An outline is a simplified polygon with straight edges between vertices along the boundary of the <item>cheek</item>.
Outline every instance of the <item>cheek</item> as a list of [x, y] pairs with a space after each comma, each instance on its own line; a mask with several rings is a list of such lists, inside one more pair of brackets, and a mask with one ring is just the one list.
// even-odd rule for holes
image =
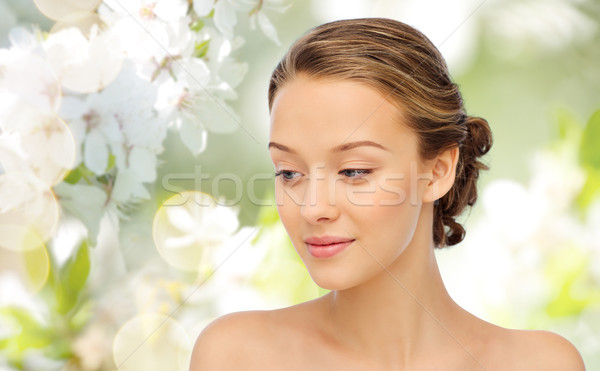
[[355, 184], [348, 184], [336, 187], [336, 192], [338, 196], [344, 197], [342, 201], [354, 206], [401, 206], [408, 204], [414, 206], [418, 206], [422, 201], [423, 186], [426, 184], [417, 172], [416, 166], [407, 166], [404, 168], [397, 168], [392, 171], [381, 171], [375, 178], [368, 177]]
[[370, 200], [372, 207], [364, 207], [360, 209], [362, 219], [371, 226], [370, 230], [378, 234], [380, 238], [388, 239], [403, 244], [407, 243], [413, 236], [419, 218], [420, 206], [416, 184], [412, 185], [410, 179], [390, 178], [378, 180], [377, 190], [371, 194]]
[[285, 207], [289, 209], [295, 206], [300, 206], [303, 202], [305, 188], [304, 184], [284, 185], [281, 181], [277, 180], [275, 182], [275, 198], [278, 209], [281, 207]]
[[298, 219], [300, 216], [300, 209], [299, 205], [294, 198], [294, 193], [289, 191], [289, 187], [284, 187], [277, 182], [275, 186], [275, 195], [277, 211], [284, 227], [290, 237], [294, 236], [295, 231], [293, 229], [298, 226]]
[[347, 201], [352, 205], [378, 207], [383, 206], [392, 208], [402, 206], [407, 203], [415, 204], [416, 195], [417, 193], [409, 180], [403, 175], [394, 176], [386, 175], [374, 179], [370, 179], [363, 184], [350, 186], [346, 188], [345, 193]]
[[296, 245], [297, 243], [295, 236], [299, 233], [299, 222], [297, 212], [292, 209], [291, 205], [285, 204], [282, 205], [278, 204], [277, 209], [280, 219], [288, 237], [294, 248], [298, 250]]
[[283, 202], [285, 203], [277, 203], [277, 210], [280, 218], [284, 226], [287, 230], [288, 225], [293, 224], [291, 221], [294, 217], [293, 205], [292, 205], [287, 202]]

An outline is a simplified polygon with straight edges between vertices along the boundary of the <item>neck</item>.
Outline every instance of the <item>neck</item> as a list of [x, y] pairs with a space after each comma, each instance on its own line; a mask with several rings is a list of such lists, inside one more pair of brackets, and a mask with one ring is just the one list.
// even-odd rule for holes
[[345, 290], [333, 291], [323, 298], [327, 304], [332, 332], [338, 341], [351, 349], [369, 353], [376, 359], [380, 359], [389, 365], [406, 366], [410, 359], [423, 354], [429, 355], [444, 342], [452, 341], [450, 317], [455, 319], [463, 312], [450, 297], [443, 284], [433, 249], [433, 242], [431, 238], [431, 225], [433, 209], [423, 208], [421, 218], [413, 239], [399, 258], [368, 281], [360, 285]]

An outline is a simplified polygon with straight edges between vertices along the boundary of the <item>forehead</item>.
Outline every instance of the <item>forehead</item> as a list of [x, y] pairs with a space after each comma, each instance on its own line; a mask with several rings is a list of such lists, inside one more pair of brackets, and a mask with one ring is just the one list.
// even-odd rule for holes
[[335, 144], [358, 140], [376, 140], [385, 146], [393, 147], [397, 144], [398, 136], [406, 136], [408, 130], [402, 123], [402, 114], [397, 106], [375, 89], [359, 81], [321, 78], [317, 79], [300, 75], [284, 85], [276, 95], [272, 105], [270, 134], [271, 140], [297, 146], [309, 145], [313, 147], [323, 144], [331, 147]]

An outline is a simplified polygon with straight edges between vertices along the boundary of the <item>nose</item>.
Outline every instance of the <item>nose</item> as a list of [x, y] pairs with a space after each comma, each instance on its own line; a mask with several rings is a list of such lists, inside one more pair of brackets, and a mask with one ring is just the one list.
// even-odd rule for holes
[[335, 188], [335, 179], [329, 179], [321, 172], [314, 171], [312, 176], [308, 180], [307, 184], [305, 188], [303, 202], [300, 209], [301, 216], [309, 223], [316, 224], [335, 220], [339, 215], [339, 209], [336, 203]]

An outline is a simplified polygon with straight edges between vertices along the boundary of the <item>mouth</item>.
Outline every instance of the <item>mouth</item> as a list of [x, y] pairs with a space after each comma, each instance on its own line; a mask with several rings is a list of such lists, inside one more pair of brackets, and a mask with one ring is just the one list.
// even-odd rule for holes
[[305, 240], [308, 250], [311, 255], [316, 258], [328, 258], [336, 255], [344, 250], [353, 243], [355, 239], [344, 238], [340, 237], [328, 236], [322, 237], [310, 237]]

